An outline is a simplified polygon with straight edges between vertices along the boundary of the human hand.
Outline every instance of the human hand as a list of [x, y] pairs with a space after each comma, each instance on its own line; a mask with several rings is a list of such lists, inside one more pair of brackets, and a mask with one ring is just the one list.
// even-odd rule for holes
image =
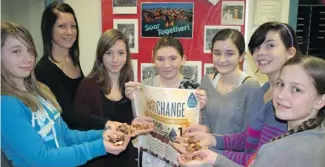
[[149, 117], [145, 116], [137, 116], [139, 117], [134, 118], [132, 122], [133, 129], [135, 130], [135, 135], [144, 135], [148, 134], [154, 130], [154, 128], [153, 119]]
[[187, 167], [199, 167], [212, 166], [214, 163], [218, 155], [218, 154], [210, 150], [206, 149], [202, 149], [202, 150], [197, 151], [193, 153], [193, 154], [189, 156], [193, 158], [190, 158], [189, 160], [188, 155], [181, 155], [178, 157], [178, 161], [180, 165]]
[[107, 129], [116, 130], [121, 124], [122, 126], [122, 123], [115, 121], [109, 121], [111, 120], [107, 121], [105, 125], [105, 129]]
[[117, 155], [124, 151], [126, 148], [130, 140], [130, 138], [129, 136], [117, 131], [113, 130], [105, 130], [103, 134], [103, 141], [106, 152], [111, 153], [109, 154]]
[[125, 84], [125, 93], [126, 97], [130, 99], [130, 100], [134, 100], [134, 92], [139, 89], [140, 89], [141, 83], [137, 82], [130, 81], [126, 83]]
[[182, 128], [182, 135], [186, 135], [187, 133], [196, 132], [204, 132], [208, 133], [209, 132], [209, 128], [204, 125], [194, 124], [196, 125], [191, 125], [188, 127], [186, 127]]
[[204, 109], [207, 103], [208, 98], [207, 97], [206, 91], [202, 89], [200, 89], [198, 88], [195, 92], [195, 94], [198, 98], [200, 102], [200, 109]]
[[194, 138], [194, 139], [199, 141], [201, 146], [203, 147], [207, 147], [216, 146], [217, 143], [215, 138], [212, 134], [204, 132], [191, 132], [184, 135], [184, 137], [187, 137]]

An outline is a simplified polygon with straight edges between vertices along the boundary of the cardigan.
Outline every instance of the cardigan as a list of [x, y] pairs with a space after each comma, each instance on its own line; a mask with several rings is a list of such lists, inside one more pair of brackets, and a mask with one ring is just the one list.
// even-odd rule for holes
[[[106, 97], [98, 82], [97, 81], [97, 77], [87, 77], [82, 80], [78, 89], [76, 97], [74, 103], [74, 115], [76, 116], [77, 124], [80, 129], [88, 130], [95, 129], [103, 129], [105, 125], [108, 120], [131, 124], [133, 119], [133, 115], [131, 101], [125, 96], [123, 91], [123, 96], [121, 100], [117, 101], [113, 101], [107, 98]], [[105, 167], [110, 165], [116, 167], [136, 167], [137, 150], [133, 146], [132, 142], [130, 142], [126, 150], [117, 156], [108, 154], [104, 156], [94, 159], [88, 162], [85, 166], [90, 167]]]

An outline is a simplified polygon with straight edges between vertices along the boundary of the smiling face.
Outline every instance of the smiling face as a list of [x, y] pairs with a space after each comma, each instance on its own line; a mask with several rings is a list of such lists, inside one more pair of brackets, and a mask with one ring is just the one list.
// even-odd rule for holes
[[322, 97], [318, 94], [313, 82], [313, 80], [306, 72], [301, 65], [288, 65], [283, 67], [273, 92], [273, 104], [275, 108], [276, 112], [276, 116], [281, 119], [293, 122], [300, 122], [300, 123], [313, 117], [317, 114], [319, 107], [316, 107]]
[[10, 36], [9, 35], [1, 48], [1, 61], [2, 69], [3, 69], [10, 73], [11, 76], [13, 80], [22, 79], [24, 79], [30, 75], [33, 69], [35, 61], [35, 55], [32, 54], [31, 49], [32, 48], [27, 48], [27, 45], [26, 45], [19, 40]]
[[113, 75], [120, 74], [121, 70], [124, 66], [126, 62], [127, 58], [126, 44], [125, 44], [123, 40], [117, 40], [111, 48], [107, 50], [103, 57], [103, 63], [105, 67], [105, 68], [110, 75]]
[[253, 57], [256, 63], [257, 67], [261, 73], [268, 75], [279, 72], [279, 71], [282, 67], [286, 61], [293, 57], [295, 53], [286, 48], [277, 31], [269, 31], [266, 36], [265, 40], [260, 46], [255, 49], [253, 53]]
[[181, 56], [179, 52], [173, 47], [169, 46], [165, 47], [162, 47], [156, 51], [154, 58], [154, 62], [159, 75], [163, 78], [167, 80], [170, 80], [176, 77], [177, 77], [180, 72], [180, 70], [185, 61], [185, 60], [184, 56]]
[[77, 29], [75, 20], [72, 14], [68, 13], [61, 12], [57, 12], [57, 19], [53, 27], [52, 32], [52, 36], [53, 40], [52, 41], [52, 45], [54, 45], [60, 48], [66, 49], [70, 49], [72, 47], [76, 40], [77, 36]]
[[243, 55], [239, 55], [239, 51], [235, 44], [229, 39], [225, 39], [227, 40], [219, 40], [214, 43], [212, 52], [213, 58], [213, 62], [215, 67], [219, 73], [223, 74], [227, 74], [232, 72], [239, 67], [239, 62], [242, 61], [243, 57]]

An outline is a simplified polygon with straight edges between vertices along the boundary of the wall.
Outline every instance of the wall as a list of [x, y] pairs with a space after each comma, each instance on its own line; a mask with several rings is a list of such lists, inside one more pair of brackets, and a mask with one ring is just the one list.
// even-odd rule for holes
[[[247, 45], [248, 43], [250, 38], [253, 33], [258, 27], [258, 25], [254, 25], [255, 10], [256, 6], [256, 1], [258, 0], [247, 0], [246, 3], [247, 7], [246, 18], [246, 24], [245, 28], [246, 30], [245, 39]], [[262, 74], [258, 72], [256, 74], [257, 69], [252, 57], [249, 53], [247, 48], [246, 62], [245, 60], [244, 65], [244, 71], [253, 76], [256, 77], [261, 84], [266, 82], [268, 80], [267, 76]], [[282, 3], [281, 6], [282, 7], [281, 14], [280, 22], [288, 23], [289, 19], [290, 0], [281, 0]]]
[[86, 76], [92, 69], [95, 58], [96, 47], [97, 43], [102, 31], [101, 26], [102, 28], [101, 17], [101, 0], [63, 0], [67, 3], [72, 6], [75, 12], [77, 17], [80, 30], [79, 42], [80, 52], [80, 61], [82, 69]]
[[38, 54], [38, 60], [41, 56], [43, 51], [42, 43], [42, 39], [40, 31], [42, 13], [44, 9], [44, 0], [2, 0], [1, 3], [1, 21], [11, 21], [22, 25], [29, 30], [34, 40]]
[[[98, 40], [100, 36], [102, 31], [101, 12], [101, 0], [63, 0], [71, 5], [74, 9], [77, 15], [78, 20], [80, 27], [80, 33], [81, 65], [86, 76], [91, 69], [94, 61], [96, 46]], [[248, 30], [245, 36], [246, 41], [248, 41], [251, 35], [257, 27], [253, 25], [253, 19], [255, 7], [256, 0], [247, 0], [246, 3], [246, 25], [245, 29]], [[255, 75], [256, 69], [255, 63], [252, 60], [252, 56], [248, 55], [244, 64], [244, 70], [251, 74], [257, 77], [260, 82], [263, 83], [267, 80], [266, 76], [258, 73]], [[284, 22], [288, 22], [289, 12], [289, 0], [282, 0], [282, 8], [281, 19], [280, 21]], [[201, 0], [206, 1], [208, 0]]]

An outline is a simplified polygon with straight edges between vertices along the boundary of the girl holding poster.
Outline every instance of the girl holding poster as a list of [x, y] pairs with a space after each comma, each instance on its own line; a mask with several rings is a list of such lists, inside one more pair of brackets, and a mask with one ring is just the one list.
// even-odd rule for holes
[[[182, 66], [186, 60], [181, 42], [175, 38], [170, 36], [165, 36], [160, 38], [160, 39], [156, 44], [153, 51], [153, 59], [158, 75], [144, 80], [142, 82], [143, 84], [156, 87], [170, 88], [189, 89], [197, 89], [200, 84], [195, 81], [185, 77], [181, 75], [180, 70]], [[134, 100], [134, 91], [139, 87], [140, 83], [130, 81], [125, 84], [125, 93], [128, 98]], [[196, 93], [200, 101], [200, 106], [202, 110], [206, 105], [207, 100], [206, 91], [198, 89]]]

